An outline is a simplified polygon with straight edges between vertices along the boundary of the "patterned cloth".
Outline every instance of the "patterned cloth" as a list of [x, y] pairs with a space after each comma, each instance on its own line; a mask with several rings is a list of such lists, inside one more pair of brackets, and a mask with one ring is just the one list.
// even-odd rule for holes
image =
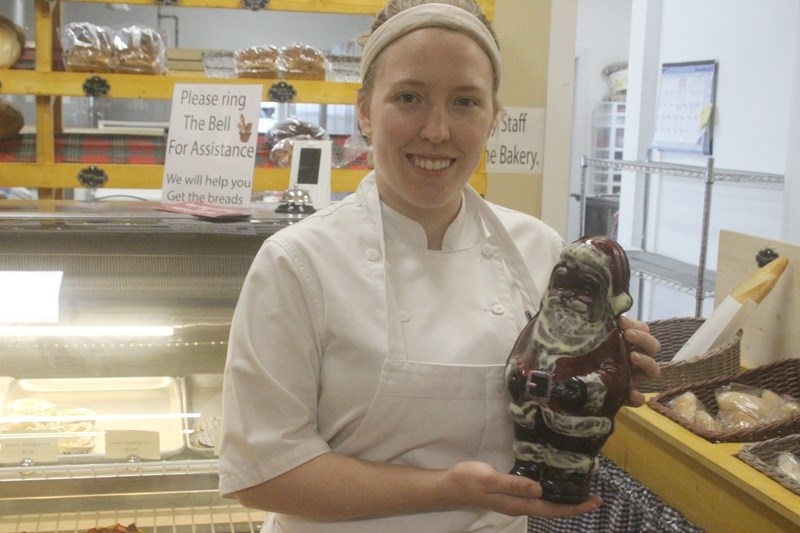
[[601, 455], [599, 457], [600, 467], [593, 476], [591, 484], [591, 493], [602, 496], [603, 504], [598, 511], [576, 517], [552, 519], [530, 517], [528, 523], [528, 533], [587, 533], [591, 532], [604, 533], [616, 532], [635, 533], [702, 533], [704, 530], [693, 525], [679, 512], [666, 504], [655, 494], [635, 480], [629, 474]]

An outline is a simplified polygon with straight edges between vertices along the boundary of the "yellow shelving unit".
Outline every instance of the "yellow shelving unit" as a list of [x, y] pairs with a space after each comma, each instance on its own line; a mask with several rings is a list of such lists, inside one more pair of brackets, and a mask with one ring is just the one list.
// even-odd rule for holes
[[[33, 95], [36, 100], [36, 162], [0, 162], [0, 187], [28, 187], [38, 189], [40, 199], [62, 197], [64, 189], [83, 187], [77, 175], [89, 166], [100, 167], [107, 177], [104, 188], [158, 189], [162, 185], [163, 165], [117, 164], [91, 164], [57, 162], [55, 137], [61, 130], [61, 97], [87, 97], [86, 82], [98, 76], [108, 89], [100, 98], [171, 100], [175, 83], [215, 83], [258, 84], [263, 85], [263, 101], [271, 101], [269, 90], [277, 80], [207, 78], [203, 73], [174, 71], [162, 76], [53, 71], [53, 55], [62, 4], [73, 0], [31, 0], [35, 6], [36, 55], [34, 70], [0, 70], [0, 94]], [[340, 14], [373, 15], [385, 4], [382, 0], [129, 0], [124, 4], [194, 8], [247, 9]], [[299, 80], [285, 80], [297, 91], [293, 103], [354, 104], [358, 83]], [[282, 190], [289, 186], [289, 169], [257, 167], [254, 172], [254, 190]], [[332, 191], [337, 192], [353, 191], [366, 172], [363, 168], [350, 169], [333, 169], [332, 174]], [[482, 195], [486, 193], [487, 181], [485, 166], [483, 162], [470, 182]], [[494, 15], [494, 0], [482, 0], [480, 4], [491, 19]], [[116, 4], [121, 2], [110, 0], [75, 0], [83, 3]]]

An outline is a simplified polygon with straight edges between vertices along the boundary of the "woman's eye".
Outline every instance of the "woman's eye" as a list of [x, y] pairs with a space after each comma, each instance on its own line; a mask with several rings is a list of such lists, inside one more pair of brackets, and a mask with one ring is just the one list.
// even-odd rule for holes
[[458, 98], [456, 101], [457, 105], [462, 106], [473, 106], [477, 105], [477, 101], [472, 98], [468, 98], [464, 97], [466, 98]]
[[398, 95], [397, 100], [404, 103], [413, 103], [417, 101], [417, 97], [413, 94], [409, 93], [403, 93], [403, 94]]

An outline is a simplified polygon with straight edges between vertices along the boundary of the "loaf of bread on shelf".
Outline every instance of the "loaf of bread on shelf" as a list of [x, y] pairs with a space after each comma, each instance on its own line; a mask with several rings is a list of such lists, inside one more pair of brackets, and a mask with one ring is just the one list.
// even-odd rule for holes
[[0, 139], [4, 139], [12, 137], [18, 134], [24, 126], [24, 117], [20, 111], [10, 103], [4, 100], [0, 100]]
[[271, 45], [260, 45], [237, 50], [234, 52], [234, 56], [236, 73], [238, 77], [276, 79], [280, 77], [282, 69], [279, 49]]
[[14, 65], [20, 57], [25, 46], [26, 40], [26, 36], [23, 29], [12, 21], [4, 16], [0, 15], [0, 69], [8, 68]]
[[325, 79], [328, 63], [323, 53], [317, 49], [308, 45], [296, 43], [292, 45], [281, 49], [281, 55], [287, 78], [318, 79]]
[[159, 32], [154, 29], [137, 25], [131, 25], [120, 29], [115, 32], [115, 46], [113, 58], [113, 68], [115, 72], [124, 73], [161, 74], [166, 71], [166, 48]]
[[86, 22], [74, 22], [62, 26], [60, 34], [65, 68], [69, 71], [88, 72], [111, 72], [113, 68], [114, 44], [114, 32], [109, 28]]

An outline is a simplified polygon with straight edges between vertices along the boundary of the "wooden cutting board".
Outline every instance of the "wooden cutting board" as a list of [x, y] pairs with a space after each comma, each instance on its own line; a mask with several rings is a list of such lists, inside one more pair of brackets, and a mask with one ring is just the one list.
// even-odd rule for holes
[[800, 246], [780, 241], [724, 230], [720, 234], [716, 279], [715, 302], [716, 306], [740, 284], [759, 268], [755, 259], [760, 250], [770, 248], [790, 261], [788, 266], [774, 288], [752, 313], [743, 329], [742, 348], [742, 364], [746, 367], [759, 366], [789, 357], [800, 358], [800, 275], [797, 270], [800, 265]]

